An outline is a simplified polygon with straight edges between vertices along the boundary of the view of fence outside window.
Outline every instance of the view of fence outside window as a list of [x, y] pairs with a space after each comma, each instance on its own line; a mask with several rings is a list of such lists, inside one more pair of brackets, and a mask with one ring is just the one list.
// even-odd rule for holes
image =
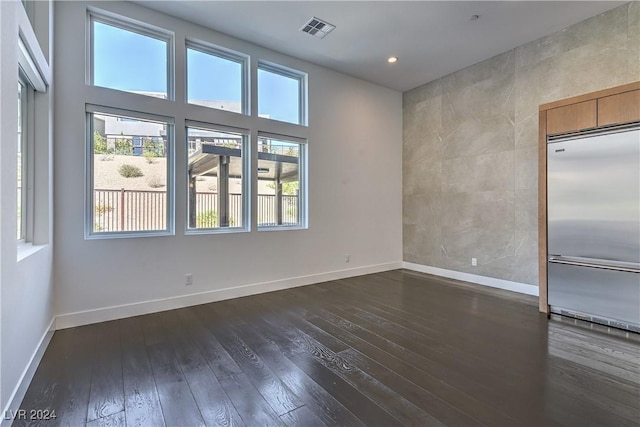
[[243, 134], [188, 127], [187, 132], [188, 156], [187, 174], [188, 196], [188, 229], [208, 229], [238, 227], [243, 227], [243, 193], [244, 147], [248, 136]]
[[144, 120], [121, 116], [94, 113], [90, 115], [92, 127], [93, 210], [92, 227], [94, 233], [152, 231], [167, 230], [168, 141], [167, 134], [168, 127], [167, 123]]
[[258, 142], [258, 168], [257, 173], [259, 185], [258, 190], [258, 227], [273, 226], [296, 226], [301, 224], [301, 212], [300, 205], [302, 196], [301, 191], [300, 179], [304, 166], [302, 151], [303, 144], [281, 140], [259, 137]]

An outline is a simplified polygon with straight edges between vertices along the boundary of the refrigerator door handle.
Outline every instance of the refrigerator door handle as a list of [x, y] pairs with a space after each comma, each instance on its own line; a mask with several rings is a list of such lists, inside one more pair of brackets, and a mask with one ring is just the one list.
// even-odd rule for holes
[[640, 273], [640, 268], [626, 267], [617, 266], [584, 262], [573, 261], [569, 260], [563, 259], [559, 257], [550, 256], [547, 260], [551, 263], [570, 265], [577, 266], [596, 268], [610, 270], [627, 272], [636, 273]]

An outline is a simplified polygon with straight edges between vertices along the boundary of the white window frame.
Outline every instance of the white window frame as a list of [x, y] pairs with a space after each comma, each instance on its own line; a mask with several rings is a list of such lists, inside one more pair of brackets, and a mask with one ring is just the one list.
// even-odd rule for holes
[[[308, 74], [300, 71], [271, 62], [259, 60], [257, 65], [257, 69], [269, 72], [293, 79], [299, 81], [299, 87], [298, 94], [299, 98], [298, 107], [298, 123], [291, 123], [295, 125], [308, 126], [308, 113], [307, 98]], [[281, 120], [265, 118], [267, 120], [281, 121]], [[260, 89], [258, 85], [257, 94], [259, 96]], [[256, 79], [256, 86], [258, 83]]]
[[[191, 104], [188, 99], [188, 50], [190, 49], [238, 63], [241, 65], [241, 113], [231, 112], [237, 114], [250, 115], [251, 107], [249, 93], [250, 82], [249, 75], [249, 57], [241, 53], [193, 39], [187, 39], [185, 45], [185, 104], [200, 106], [204, 108], [213, 108], [195, 104]], [[222, 110], [216, 109], [220, 111], [229, 111], [227, 110]]]
[[[251, 169], [250, 130], [238, 128], [223, 125], [187, 120], [185, 122], [185, 147], [187, 147], [188, 141], [188, 129], [193, 128], [211, 131], [215, 131], [235, 133], [243, 135], [242, 158], [242, 217], [243, 223], [242, 227], [195, 228], [189, 227], [189, 198], [188, 189], [189, 183], [186, 178], [186, 188], [187, 194], [186, 196], [185, 235], [212, 234], [218, 234], [244, 232], [249, 232], [251, 228], [250, 220], [251, 204], [251, 197], [249, 197], [251, 186]], [[188, 153], [185, 159], [185, 169], [188, 175]]]
[[37, 0], [21, 0], [21, 2], [23, 6], [30, 23], [33, 28], [34, 22], [34, 16], [35, 12], [34, 9], [35, 7], [34, 2]]
[[[170, 101], [175, 100], [175, 71], [174, 33], [164, 29], [125, 17], [109, 13], [104, 11], [88, 8], [87, 11], [87, 30], [88, 38], [86, 60], [86, 84], [91, 86], [100, 87], [94, 84], [94, 22], [97, 22], [166, 42], [167, 48], [166, 52], [167, 58], [167, 74], [166, 99]], [[118, 89], [105, 87], [107, 89], [121, 92], [132, 93], [127, 91], [122, 91]]]
[[18, 244], [21, 245], [33, 241], [33, 233], [32, 228], [33, 220], [32, 216], [33, 198], [32, 178], [33, 174], [33, 128], [32, 124], [34, 109], [33, 101], [34, 97], [34, 90], [22, 71], [22, 67], [19, 67], [18, 78], [18, 82], [21, 87], [20, 112], [20, 121], [19, 125], [21, 129], [20, 142], [21, 159], [19, 167], [21, 172], [20, 212], [19, 218], [20, 224], [20, 236], [16, 235]]
[[[288, 135], [282, 135], [259, 131], [257, 137], [258, 142], [262, 138], [273, 139], [296, 144], [299, 144], [299, 161], [298, 165], [299, 171], [299, 183], [298, 206], [298, 223], [291, 225], [257, 225], [258, 231], [274, 231], [293, 230], [308, 229], [308, 140]], [[256, 159], [256, 167], [260, 167], [258, 162]], [[255, 197], [258, 197], [257, 190]], [[257, 178], [257, 169], [256, 171], [256, 180]]]
[[28, 47], [29, 43], [20, 36], [18, 40], [18, 68], [17, 72], [18, 82], [23, 85], [25, 92], [22, 99], [22, 137], [22, 169], [21, 232], [22, 238], [16, 241], [20, 249], [32, 245], [34, 240], [35, 178], [35, 158], [36, 154], [35, 119], [36, 110], [35, 105], [36, 92], [47, 92], [47, 85]]
[[[85, 177], [86, 186], [85, 199], [85, 239], [137, 238], [141, 237], [170, 236], [175, 234], [175, 175], [174, 171], [175, 153], [175, 123], [173, 118], [147, 113], [95, 105], [86, 104]], [[94, 232], [94, 169], [93, 114], [102, 114], [114, 116], [123, 116], [135, 119], [166, 123], [167, 127], [166, 158], [167, 166], [166, 223], [167, 227], [163, 230], [116, 231], [106, 232]]]

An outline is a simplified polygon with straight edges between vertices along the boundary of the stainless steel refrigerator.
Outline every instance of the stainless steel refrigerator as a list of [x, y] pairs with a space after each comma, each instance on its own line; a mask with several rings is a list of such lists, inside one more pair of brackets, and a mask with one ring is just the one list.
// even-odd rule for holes
[[549, 138], [547, 148], [548, 285], [548, 298], [551, 311], [621, 328], [640, 332], [640, 126], [613, 129], [603, 132], [578, 134], [564, 137]]

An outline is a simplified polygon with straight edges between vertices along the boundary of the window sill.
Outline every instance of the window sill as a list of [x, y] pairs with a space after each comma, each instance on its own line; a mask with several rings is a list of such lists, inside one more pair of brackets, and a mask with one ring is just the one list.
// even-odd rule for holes
[[19, 243], [17, 249], [17, 262], [20, 262], [38, 252], [46, 247], [48, 245], [35, 245], [31, 243]]
[[243, 227], [228, 227], [230, 228], [208, 229], [188, 229], [185, 231], [185, 235], [206, 235], [225, 234], [229, 234], [246, 233], [250, 231]]
[[297, 230], [307, 230], [309, 226], [296, 225], [294, 226], [272, 226], [258, 227], [258, 231], [278, 231]]
[[153, 237], [157, 237], [174, 236], [174, 233], [171, 231], [147, 231], [145, 232], [110, 232], [90, 234], [85, 235], [85, 240], [97, 240], [120, 239], [142, 238]]

